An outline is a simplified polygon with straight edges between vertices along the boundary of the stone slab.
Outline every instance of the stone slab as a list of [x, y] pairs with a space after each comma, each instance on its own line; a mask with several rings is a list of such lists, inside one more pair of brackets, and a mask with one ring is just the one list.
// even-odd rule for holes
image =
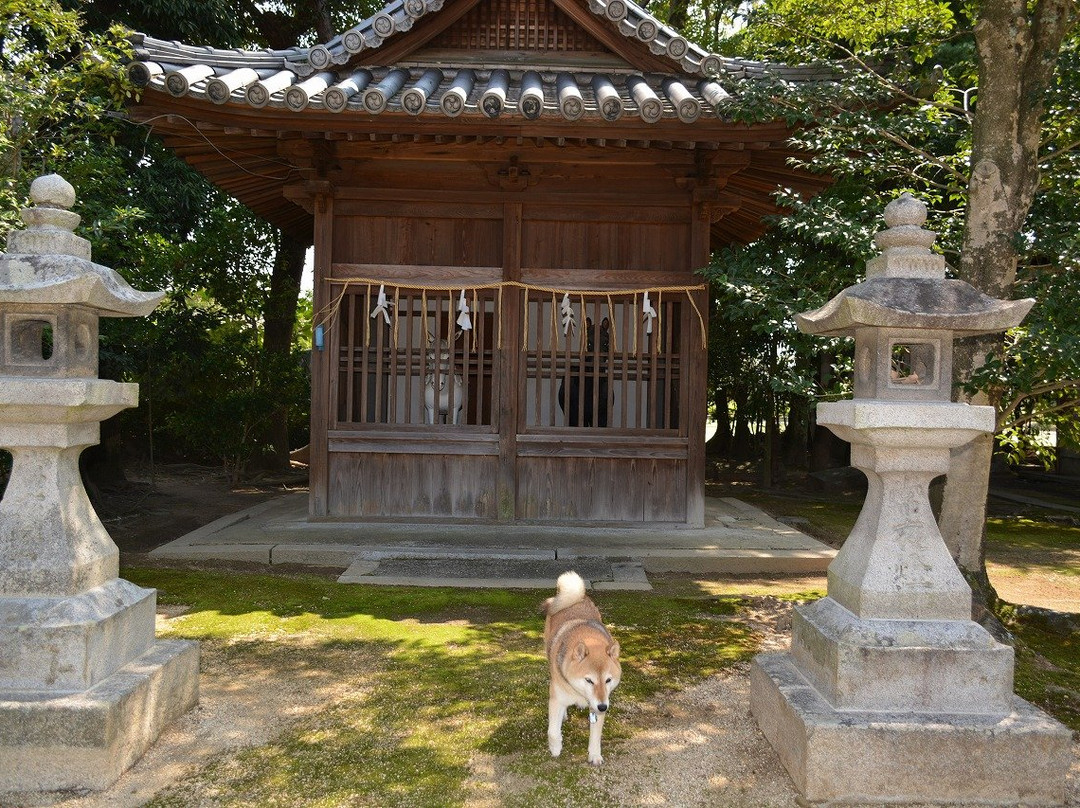
[[819, 550], [744, 549], [726, 549], [720, 552], [711, 550], [646, 550], [633, 555], [641, 559], [647, 573], [659, 574], [673, 572], [732, 574], [806, 574], [825, 573], [836, 554], [835, 550], [827, 548]]
[[464, 577], [446, 578], [371, 575], [350, 577], [344, 574], [338, 579], [338, 583], [359, 583], [376, 586], [437, 587], [479, 589], [555, 589], [555, 579], [484, 578], [468, 578]]
[[390, 545], [377, 548], [362, 548], [358, 557], [367, 560], [459, 560], [533, 562], [550, 562], [559, 557], [554, 550], [505, 547], [478, 547], [443, 545]]
[[611, 565], [612, 581], [593, 581], [593, 588], [600, 590], [626, 590], [651, 591], [652, 587], [647, 577], [643, 564], [636, 561], [613, 561]]
[[836, 551], [765, 514], [760, 509], [734, 499], [706, 498], [706, 529], [677, 526], [612, 527], [479, 524], [412, 524], [334, 520], [307, 520], [307, 495], [290, 493], [211, 523], [151, 552], [152, 557], [183, 560], [210, 559], [333, 566], [340, 566], [358, 558], [374, 561], [390, 558], [498, 558], [508, 560], [551, 560], [598, 556], [614, 561], [631, 559], [643, 562], [647, 572], [669, 572], [751, 574], [823, 574]]
[[1066, 775], [1071, 759], [1071, 731], [1017, 696], [1010, 714], [1000, 719], [960, 714], [919, 715], [899, 713], [834, 710], [797, 670], [789, 654], [761, 654], [751, 665], [751, 710], [760, 727], [807, 802], [839, 805], [854, 803], [907, 803], [1051, 806], [1064, 804]]
[[191, 560], [219, 560], [249, 562], [270, 564], [272, 551], [275, 545], [271, 544], [214, 544], [180, 545], [174, 542], [158, 548], [150, 553], [152, 557], [164, 559]]
[[147, 651], [153, 642], [156, 593], [121, 579], [114, 580], [79, 595], [64, 597], [0, 598], [0, 691], [13, 690], [67, 692], [86, 690]]
[[1014, 649], [995, 640], [986, 630], [972, 621], [859, 619], [829, 596], [795, 609], [792, 624], [791, 654], [800, 672], [834, 708], [845, 710], [906, 710], [930, 713], [972, 713], [1002, 716], [1012, 711]]
[[432, 587], [554, 589], [559, 574], [572, 569], [582, 574], [588, 588], [615, 590], [647, 590], [651, 587], [641, 565], [630, 562], [612, 562], [602, 558], [579, 558], [563, 560], [545, 559], [541, 560], [468, 557], [434, 559], [390, 558], [381, 560], [359, 559], [337, 580], [341, 583], [360, 583], [376, 585], [425, 586]]
[[198, 701], [199, 644], [185, 641], [159, 641], [147, 652], [90, 689], [80, 693], [45, 698], [25, 693], [0, 691], [0, 793], [96, 789], [107, 788], [143, 754], [168, 724], [192, 708]]
[[272, 547], [270, 554], [270, 564], [293, 564], [322, 567], [348, 567], [353, 564], [363, 551], [363, 547], [356, 545], [313, 544], [280, 544]]

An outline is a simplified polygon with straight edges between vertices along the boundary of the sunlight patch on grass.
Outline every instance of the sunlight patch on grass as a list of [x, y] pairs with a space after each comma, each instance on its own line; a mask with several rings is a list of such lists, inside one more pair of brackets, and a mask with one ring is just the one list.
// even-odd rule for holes
[[[273, 660], [266, 648], [295, 646], [313, 667], [326, 658], [341, 682], [356, 685], [350, 694], [292, 725], [272, 742], [223, 755], [197, 775], [156, 798], [153, 807], [168, 808], [209, 800], [214, 805], [233, 807], [287, 805], [457, 806], [467, 804], [476, 758], [524, 766], [516, 792], [498, 795], [498, 805], [545, 806], [568, 800], [588, 801], [597, 794], [587, 782], [587, 768], [550, 760], [546, 751], [547, 667], [542, 654], [542, 619], [536, 607], [548, 593], [343, 586], [321, 578], [252, 576], [170, 570], [124, 570], [137, 584], [157, 587], [161, 603], [191, 607], [169, 621], [168, 636], [196, 639], [232, 660]], [[607, 592], [596, 595], [611, 630], [621, 643], [624, 674], [605, 733], [606, 745], [629, 737], [631, 723], [618, 715], [658, 691], [678, 689], [750, 658], [757, 646], [756, 636], [738, 619], [738, 598]], [[574, 710], [566, 725], [566, 755], [584, 759], [588, 728], [585, 712]]]
[[989, 545], [1002, 545], [1047, 550], [1067, 550], [1080, 551], [1080, 527], [1076, 527], [1018, 517], [992, 517], [987, 519], [987, 540]]
[[801, 601], [823, 597], [826, 593], [826, 579], [823, 573], [819, 575], [779, 576], [771, 578], [764, 576], [717, 576], [709, 578], [681, 575], [649, 576], [656, 592], [672, 597], [720, 597], [729, 596], [773, 597], [783, 600]]

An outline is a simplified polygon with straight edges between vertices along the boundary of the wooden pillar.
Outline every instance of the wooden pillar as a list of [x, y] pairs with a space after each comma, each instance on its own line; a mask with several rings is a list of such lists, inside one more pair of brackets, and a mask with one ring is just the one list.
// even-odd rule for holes
[[328, 514], [328, 431], [331, 402], [329, 393], [330, 363], [334, 357], [331, 350], [333, 342], [330, 333], [332, 323], [322, 321], [332, 301], [332, 291], [329, 280], [331, 275], [334, 211], [334, 200], [330, 193], [324, 192], [317, 195], [315, 202], [314, 274], [313, 307], [315, 324], [323, 324], [323, 351], [313, 346], [311, 361], [311, 399], [309, 458], [309, 518], [325, 518]]
[[[518, 406], [524, 395], [524, 381], [520, 371], [522, 355], [520, 350], [522, 321], [521, 313], [524, 297], [521, 289], [509, 287], [502, 291], [502, 345], [498, 353], [497, 371], [499, 380], [498, 388], [499, 467], [497, 481], [497, 511], [499, 521], [513, 521], [517, 516], [517, 435], [521, 428], [524, 415]], [[503, 223], [503, 280], [521, 280], [521, 247], [522, 205], [519, 201], [504, 204]]]
[[[707, 418], [707, 398], [708, 354], [701, 342], [701, 326], [694, 308], [687, 305], [683, 333], [689, 336], [684, 348], [688, 361], [686, 389], [687, 401], [686, 435], [687, 439], [686, 519], [689, 527], [704, 527], [705, 444], [704, 431]], [[699, 270], [708, 265], [711, 258], [711, 229], [712, 207], [708, 202], [698, 201], [691, 205], [691, 271]], [[709, 312], [708, 291], [691, 292], [698, 311], [705, 320], [704, 325], [707, 333]]]

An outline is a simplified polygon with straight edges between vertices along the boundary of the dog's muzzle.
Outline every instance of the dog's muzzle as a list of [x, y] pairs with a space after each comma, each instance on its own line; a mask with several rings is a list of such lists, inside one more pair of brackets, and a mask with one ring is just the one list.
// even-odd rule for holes
[[608, 704], [604, 703], [599, 703], [596, 708], [598, 712], [605, 712], [608, 708]]

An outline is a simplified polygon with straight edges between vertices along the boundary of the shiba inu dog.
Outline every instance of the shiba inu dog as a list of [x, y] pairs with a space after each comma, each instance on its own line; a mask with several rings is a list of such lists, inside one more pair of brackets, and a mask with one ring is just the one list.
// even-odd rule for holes
[[562, 724], [569, 706], [587, 708], [590, 713], [590, 731], [588, 749], [588, 763], [602, 765], [601, 735], [612, 692], [620, 682], [621, 668], [619, 660], [620, 646], [612, 637], [601, 621], [601, 615], [593, 601], [586, 596], [584, 580], [573, 571], [562, 574], [558, 579], [556, 595], [544, 602], [542, 609], [546, 616], [544, 634], [546, 654], [549, 662], [550, 681], [548, 713], [548, 745], [552, 756], [558, 757], [562, 750]]

